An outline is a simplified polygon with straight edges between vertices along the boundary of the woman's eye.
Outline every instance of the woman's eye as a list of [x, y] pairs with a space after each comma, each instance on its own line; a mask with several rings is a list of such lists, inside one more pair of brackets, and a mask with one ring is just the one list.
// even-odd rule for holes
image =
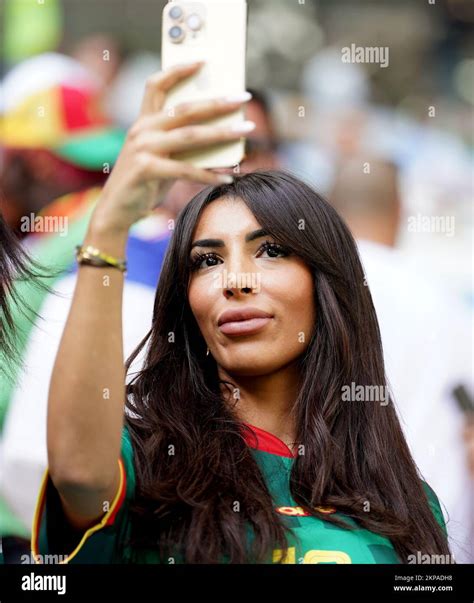
[[211, 253], [205, 254], [200, 254], [191, 260], [191, 269], [196, 270], [204, 268], [218, 265], [221, 261], [215, 254]]
[[[193, 258], [190, 259], [190, 267], [191, 271], [194, 271], [211, 267], [221, 264], [223, 260], [213, 252], [210, 252], [205, 254], [198, 254]], [[290, 252], [286, 248], [279, 244], [275, 243], [265, 242], [259, 249], [257, 253], [257, 257], [262, 257], [275, 258], [288, 256]]]
[[274, 243], [269, 243], [267, 242], [260, 248], [259, 253], [260, 258], [265, 252], [267, 255], [267, 257], [274, 258], [287, 256], [288, 252], [285, 248], [278, 244]]

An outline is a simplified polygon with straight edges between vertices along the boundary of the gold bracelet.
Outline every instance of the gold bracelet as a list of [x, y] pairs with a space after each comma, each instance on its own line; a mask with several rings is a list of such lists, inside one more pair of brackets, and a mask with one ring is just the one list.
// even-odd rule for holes
[[112, 267], [126, 273], [127, 267], [127, 263], [125, 259], [119, 259], [100, 251], [100, 250], [89, 245], [84, 247], [79, 244], [76, 248], [76, 257], [78, 264], [82, 264], [97, 267]]

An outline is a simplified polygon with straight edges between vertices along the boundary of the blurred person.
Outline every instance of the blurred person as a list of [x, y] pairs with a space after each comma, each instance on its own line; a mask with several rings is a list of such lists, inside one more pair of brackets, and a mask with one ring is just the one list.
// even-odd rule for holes
[[109, 113], [118, 124], [127, 129], [131, 126], [134, 122], [140, 110], [143, 93], [143, 82], [152, 74], [160, 69], [161, 63], [160, 55], [154, 52], [141, 50], [127, 55], [120, 66], [119, 70], [108, 88], [106, 104]]
[[285, 165], [301, 174], [326, 196], [330, 191], [337, 163], [346, 157], [355, 154], [371, 140], [367, 133], [373, 107], [370, 103], [371, 85], [366, 69], [360, 64], [341, 61], [341, 48], [329, 46], [320, 50], [303, 65], [301, 80], [302, 99], [297, 103], [305, 109], [304, 123], [306, 131], [301, 140], [287, 140], [282, 145], [282, 155]]
[[452, 548], [458, 562], [474, 561], [470, 532], [473, 520], [472, 483], [469, 478], [462, 438], [464, 418], [455, 403], [451, 390], [461, 382], [472, 388], [472, 352], [469, 339], [470, 321], [464, 308], [427, 276], [414, 270], [410, 263], [410, 257], [395, 248], [403, 214], [398, 188], [398, 171], [393, 163], [362, 155], [347, 159], [339, 166], [329, 200], [347, 223], [356, 239], [380, 324], [388, 379], [392, 387], [395, 401], [413, 457], [423, 476], [437, 492], [448, 517], [447, 525]]
[[[277, 151], [278, 143], [272, 116], [270, 103], [265, 93], [255, 89], [248, 89], [252, 97], [246, 106], [246, 118], [256, 124], [255, 128], [246, 139], [246, 156], [238, 168], [240, 172], [246, 173], [259, 169], [276, 169], [280, 164]], [[192, 197], [202, 190], [203, 186], [198, 183], [182, 180], [178, 180], [171, 188], [162, 206], [156, 212], [166, 218], [174, 220]]]
[[17, 237], [22, 238], [29, 234], [29, 229], [23, 227], [25, 218], [38, 213], [54, 200], [69, 193], [100, 186], [106, 179], [102, 171], [93, 171], [80, 168], [60, 159], [53, 153], [45, 149], [16, 149], [10, 148], [3, 151], [3, 166], [0, 173], [0, 185], [4, 199], [4, 213], [6, 222], [14, 230]]
[[2, 164], [0, 174], [0, 185], [3, 195], [3, 212], [8, 224], [22, 237], [28, 230], [21, 230], [21, 219], [39, 211], [54, 200], [63, 195], [101, 185], [105, 182], [110, 164], [123, 143], [124, 135], [122, 130], [113, 126], [101, 108], [97, 93], [96, 80], [72, 60], [53, 53], [27, 60], [9, 72], [2, 83], [2, 103], [0, 107], [0, 142], [2, 149]]
[[94, 73], [100, 82], [105, 93], [117, 76], [125, 56], [123, 49], [117, 39], [111, 34], [104, 32], [97, 32], [83, 37], [74, 44], [70, 51], [70, 55], [81, 64], [90, 72]]
[[[383, 356], [375, 312], [353, 238], [338, 214], [314, 190], [287, 172], [265, 171], [229, 176], [171, 159], [169, 155], [239, 137], [238, 131], [205, 123], [230, 108], [223, 98], [176, 106], [173, 112], [163, 110], [166, 92], [203, 65], [198, 63], [158, 74], [146, 91], [141, 116], [137, 120], [97, 204], [77, 256], [80, 275], [54, 367], [48, 402], [48, 468], [39, 497], [32, 546], [34, 555], [64, 554], [64, 563], [119, 562], [183, 563], [308, 563], [407, 563], [415, 553], [449, 555], [441, 508], [433, 491], [419, 479], [392, 404], [346, 402], [341, 396], [345, 383], [385, 383]], [[173, 180], [184, 177], [210, 185], [191, 200], [179, 216], [157, 288], [152, 327], [124, 367], [121, 345], [123, 273], [127, 267], [126, 246], [129, 227], [163, 201]], [[219, 283], [228, 270], [261, 274], [261, 286], [241, 282]], [[142, 369], [127, 383], [126, 372], [141, 350], [147, 354]], [[105, 385], [112, 393], [106, 405], [100, 395]], [[102, 287], [103, 276], [110, 278], [110, 287]], [[244, 121], [240, 135], [250, 127]]]
[[246, 140], [246, 155], [240, 167], [242, 173], [248, 173], [258, 169], [271, 170], [277, 169], [280, 165], [280, 161], [278, 155], [278, 140], [273, 119], [270, 101], [268, 96], [264, 91], [251, 88], [249, 91], [252, 97], [246, 107], [246, 118], [256, 124], [254, 129], [249, 135]]

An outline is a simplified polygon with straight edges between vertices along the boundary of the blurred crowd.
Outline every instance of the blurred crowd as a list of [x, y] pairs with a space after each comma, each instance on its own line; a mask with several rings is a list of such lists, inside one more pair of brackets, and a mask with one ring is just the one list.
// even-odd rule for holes
[[[293, 88], [279, 87], [277, 74], [271, 86], [254, 87], [246, 116], [258, 125], [249, 137], [242, 171], [276, 167], [287, 168], [312, 183], [338, 209], [356, 238], [379, 319], [388, 378], [411, 451], [424, 479], [435, 489], [445, 512], [452, 550], [458, 562], [474, 562], [474, 439], [472, 339], [472, 142], [447, 127], [447, 111], [452, 121], [460, 103], [440, 104], [427, 98], [417, 114], [374, 99], [373, 82], [366, 65], [341, 61], [341, 46], [329, 39], [302, 64], [299, 81]], [[34, 258], [49, 271], [48, 290], [22, 280], [15, 285], [27, 308], [13, 307], [22, 362], [0, 373], [0, 532], [5, 560], [15, 561], [28, 547], [37, 495], [46, 463], [46, 413], [49, 379], [75, 285], [74, 247], [81, 243], [92, 210], [123, 143], [127, 129], [137, 116], [146, 77], [161, 67], [157, 46], [126, 53], [119, 34], [93, 28], [69, 41], [59, 0], [43, 10], [34, 1], [23, 16], [17, 2], [7, 2], [3, 25], [7, 34], [0, 87], [0, 212]], [[124, 293], [124, 352], [127, 357], [149, 329], [159, 271], [178, 213], [201, 187], [178, 181], [161, 207], [132, 228], [127, 248], [128, 268]], [[23, 18], [36, 33], [35, 39], [13, 35]], [[465, 97], [459, 114], [472, 116], [473, 98]], [[472, 61], [465, 75], [472, 78]], [[260, 79], [252, 72], [250, 82]], [[258, 2], [259, 15], [265, 4]]]

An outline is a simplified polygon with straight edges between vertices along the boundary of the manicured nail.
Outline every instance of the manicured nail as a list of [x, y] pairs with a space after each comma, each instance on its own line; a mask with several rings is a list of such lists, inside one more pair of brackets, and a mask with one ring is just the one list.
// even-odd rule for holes
[[243, 103], [248, 101], [252, 98], [252, 94], [249, 92], [245, 91], [245, 92], [229, 95], [224, 98], [225, 101], [229, 103]]
[[234, 182], [234, 178], [232, 176], [228, 175], [219, 175], [218, 178], [220, 181], [221, 182], [226, 184], [230, 184]]
[[177, 66], [183, 68], [189, 68], [196, 67], [204, 65], [205, 62], [203, 61], [196, 61], [192, 62], [187, 62], [178, 64]]
[[256, 125], [254, 122], [250, 121], [243, 121], [245, 122], [240, 122], [236, 124], [235, 124], [231, 127], [232, 131], [236, 132], [247, 133], [252, 131], [255, 129]]

